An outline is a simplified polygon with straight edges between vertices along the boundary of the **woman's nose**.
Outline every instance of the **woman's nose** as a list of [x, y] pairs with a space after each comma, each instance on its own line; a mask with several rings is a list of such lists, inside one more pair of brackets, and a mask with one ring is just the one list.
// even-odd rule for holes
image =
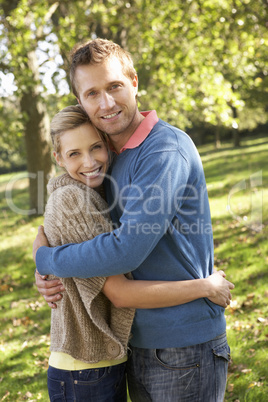
[[89, 153], [87, 154], [85, 154], [83, 158], [83, 164], [85, 167], [89, 167], [89, 168], [95, 165], [95, 158]]

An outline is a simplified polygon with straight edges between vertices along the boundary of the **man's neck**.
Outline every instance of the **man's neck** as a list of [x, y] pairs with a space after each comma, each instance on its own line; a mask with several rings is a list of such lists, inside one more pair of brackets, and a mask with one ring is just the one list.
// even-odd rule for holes
[[124, 132], [117, 135], [113, 135], [109, 137], [111, 145], [116, 152], [116, 153], [120, 153], [120, 151], [128, 141], [135, 132], [142, 121], [145, 117], [140, 113], [138, 113], [135, 123], [131, 132]]

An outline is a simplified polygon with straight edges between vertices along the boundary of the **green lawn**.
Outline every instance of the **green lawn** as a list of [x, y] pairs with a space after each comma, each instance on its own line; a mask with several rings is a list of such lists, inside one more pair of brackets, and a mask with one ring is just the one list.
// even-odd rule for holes
[[[264, 137], [244, 140], [240, 149], [233, 149], [231, 144], [224, 144], [220, 150], [215, 150], [212, 144], [198, 148], [203, 161], [207, 181], [213, 222], [215, 245], [215, 267], [225, 270], [228, 278], [236, 284], [231, 305], [226, 312], [228, 338], [232, 351], [232, 361], [230, 365], [226, 401], [267, 401], [268, 355], [267, 351], [268, 325], [267, 311], [268, 299], [267, 281], [268, 277], [268, 203], [268, 171], [267, 167], [268, 139]], [[0, 332], [0, 401], [48, 401], [46, 386], [46, 369], [48, 364], [49, 344], [50, 311], [34, 286], [34, 266], [31, 255], [31, 247], [38, 225], [42, 223], [42, 217], [30, 218], [23, 214], [28, 202], [27, 179], [21, 178], [12, 184], [11, 180], [19, 174], [7, 174], [0, 176], [0, 246], [1, 260], [0, 283], [0, 307], [1, 311]], [[8, 199], [6, 191], [12, 188], [12, 200]]]

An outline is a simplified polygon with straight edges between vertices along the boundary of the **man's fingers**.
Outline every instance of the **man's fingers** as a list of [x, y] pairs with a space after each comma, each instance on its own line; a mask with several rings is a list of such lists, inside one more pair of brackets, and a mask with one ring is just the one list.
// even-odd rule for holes
[[41, 224], [39, 227], [38, 225], [38, 234], [43, 234], [44, 236], [44, 228]]
[[56, 309], [57, 308], [57, 304], [55, 303], [53, 303], [49, 302], [48, 305], [51, 309]]
[[51, 295], [44, 295], [43, 294], [44, 298], [51, 308], [50, 304], [54, 304], [54, 302], [56, 302], [62, 299], [62, 295], [60, 294], [55, 294]]
[[36, 281], [36, 285], [38, 289], [38, 290], [41, 294], [49, 296], [51, 295], [55, 295], [65, 290], [65, 289], [61, 282], [57, 279], [51, 280], [47, 280], [37, 279]]
[[[65, 289], [61, 286], [55, 286], [57, 287], [49, 288], [43, 288], [38, 287], [38, 289], [39, 293], [43, 295], [45, 297], [46, 301], [54, 301], [58, 300], [57, 295]], [[53, 296], [57, 297], [57, 298], [52, 299], [52, 298], [48, 300], [47, 299], [46, 297], [53, 297]]]

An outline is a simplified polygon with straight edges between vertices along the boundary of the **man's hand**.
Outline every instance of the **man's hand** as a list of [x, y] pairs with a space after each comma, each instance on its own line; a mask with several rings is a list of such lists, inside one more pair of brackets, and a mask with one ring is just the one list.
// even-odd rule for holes
[[231, 290], [235, 288], [234, 284], [225, 279], [226, 274], [222, 271], [217, 271], [205, 279], [209, 282], [210, 288], [210, 294], [207, 298], [214, 303], [219, 305], [225, 308], [229, 305], [232, 298], [230, 291]]
[[35, 240], [34, 239], [33, 248], [33, 257], [35, 263], [36, 261], [36, 255], [37, 251], [41, 246], [45, 246], [49, 247], [49, 244], [46, 236], [44, 232], [44, 228], [42, 225], [38, 227], [38, 233]]
[[47, 280], [47, 276], [41, 276], [36, 269], [35, 275], [36, 281], [36, 285], [39, 292], [44, 298], [48, 304], [49, 307], [54, 309], [57, 308], [57, 304], [54, 302], [56, 302], [62, 299], [62, 295], [58, 292], [64, 291], [64, 287], [59, 279]]

